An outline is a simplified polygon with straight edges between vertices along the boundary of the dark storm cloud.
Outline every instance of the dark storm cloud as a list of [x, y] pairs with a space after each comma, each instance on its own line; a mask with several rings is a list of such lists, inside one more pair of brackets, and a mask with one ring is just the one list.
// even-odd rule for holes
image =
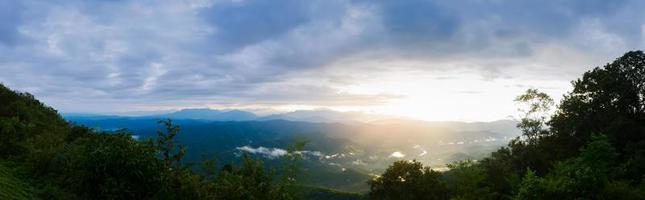
[[234, 49], [255, 43], [275, 38], [308, 21], [308, 11], [306, 1], [290, 0], [281, 1], [261, 0], [250, 3], [234, 2], [220, 3], [204, 10], [200, 11], [200, 15], [208, 22], [217, 27], [217, 32], [216, 37], [223, 49]]
[[[393, 41], [387, 44], [395, 48], [411, 43], [424, 54], [433, 53], [440, 55], [477, 51], [481, 54], [500, 54], [526, 56], [531, 54], [533, 43], [560, 42], [573, 42], [571, 37], [582, 23], [596, 20], [611, 32], [630, 39], [635, 39], [631, 42], [643, 42], [640, 34], [644, 15], [632, 9], [644, 6], [639, 1], [602, 1], [598, 0], [586, 1], [581, 0], [557, 1], [519, 1], [497, 0], [477, 0], [455, 1], [441, 0], [437, 1], [417, 0], [408, 1], [382, 1], [379, 5], [386, 32], [382, 35], [389, 36]], [[610, 28], [617, 22], [623, 23], [622, 29], [632, 29], [629, 31], [618, 28]], [[638, 16], [627, 18], [620, 17], [627, 12]], [[487, 49], [492, 47], [512, 49], [509, 51]]]
[[458, 30], [460, 22], [453, 10], [444, 9], [432, 1], [410, 0], [412, 1], [382, 1], [380, 6], [384, 26], [388, 36], [394, 38], [394, 42], [391, 45], [423, 44], [428, 45], [428, 43], [450, 39]]
[[[12, 87], [29, 91], [63, 109], [90, 110], [100, 111], [120, 107], [160, 102], [167, 104], [188, 98], [193, 102], [227, 103], [320, 104], [378, 104], [398, 97], [390, 95], [368, 95], [344, 93], [339, 86], [361, 81], [351, 79], [357, 75], [386, 70], [396, 71], [406, 66], [364, 66], [359, 70], [340, 67], [333, 75], [324, 70], [331, 65], [345, 67], [344, 61], [353, 59], [374, 60], [421, 60], [429, 63], [418, 68], [425, 70], [451, 70], [444, 64], [459, 60], [455, 66], [479, 72], [485, 80], [517, 76], [509, 73], [514, 69], [526, 67], [540, 75], [551, 74], [556, 78], [580, 72], [567, 56], [579, 55], [604, 59], [614, 57], [626, 50], [644, 47], [645, 14], [641, 11], [645, 3], [626, 0], [611, 1], [589, 0], [545, 1], [467, 0], [352, 1], [330, 0], [294, 1], [245, 0], [125, 1], [24, 1], [0, 0], [0, 80]], [[79, 107], [78, 102], [99, 101], [104, 107]]]

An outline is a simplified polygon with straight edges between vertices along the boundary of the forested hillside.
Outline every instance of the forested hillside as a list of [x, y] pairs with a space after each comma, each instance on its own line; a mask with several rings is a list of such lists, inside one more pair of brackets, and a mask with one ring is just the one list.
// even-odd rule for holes
[[[159, 122], [160, 129], [154, 139], [137, 140], [133, 138], [132, 134], [124, 130], [104, 132], [68, 123], [52, 108], [46, 106], [27, 93], [16, 92], [0, 85], [0, 145], [0, 199], [192, 199], [280, 199], [319, 198], [358, 199], [358, 195], [320, 189], [295, 186], [294, 181], [298, 173], [299, 154], [291, 154], [284, 158], [280, 169], [266, 168], [262, 162], [245, 156], [239, 164], [229, 163], [217, 168], [215, 158], [206, 158], [196, 166], [185, 165], [182, 161], [186, 149], [175, 141], [175, 137], [180, 133], [180, 128], [168, 120]], [[303, 148], [294, 144], [290, 151]]]
[[[507, 143], [509, 139], [520, 135], [519, 131], [515, 126], [515, 121], [507, 120], [475, 123], [457, 122], [445, 122], [399, 121], [387, 123], [357, 123], [349, 120], [343, 123], [325, 123], [281, 120], [223, 121], [200, 120], [177, 118], [172, 121], [181, 126], [183, 131], [175, 139], [186, 146], [185, 162], [201, 162], [204, 156], [217, 158], [219, 165], [238, 161], [243, 153], [249, 153], [258, 159], [262, 159], [267, 166], [277, 167], [281, 165], [280, 157], [286, 148], [295, 141], [302, 140], [307, 141], [304, 152], [301, 168], [304, 173], [298, 180], [299, 184], [328, 188], [341, 191], [363, 193], [369, 190], [367, 182], [373, 175], [382, 173], [388, 165], [399, 159], [416, 159], [433, 167], [443, 167], [447, 164], [467, 158], [480, 159]], [[155, 121], [160, 118], [146, 117], [92, 116], [88, 117], [78, 116], [65, 118], [76, 123], [103, 130], [116, 130], [126, 128], [141, 139], [155, 138]]]
[[524, 134], [482, 160], [458, 162], [450, 166], [450, 171], [439, 173], [415, 161], [399, 161], [390, 166], [382, 176], [370, 182], [369, 199], [645, 199], [645, 54], [641, 51], [631, 51], [611, 63], [587, 72], [580, 78], [572, 82], [573, 90], [564, 96], [552, 116], [548, 111], [555, 103], [549, 96], [532, 88], [515, 100], [524, 105], [524, 117], [518, 125]]

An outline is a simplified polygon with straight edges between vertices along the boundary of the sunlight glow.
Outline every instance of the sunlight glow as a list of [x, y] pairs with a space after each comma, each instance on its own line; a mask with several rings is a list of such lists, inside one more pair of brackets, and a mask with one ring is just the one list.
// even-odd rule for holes
[[504, 119], [516, 115], [517, 109], [513, 101], [515, 97], [531, 87], [538, 86], [557, 100], [568, 88], [569, 83], [562, 81], [529, 81], [507, 78], [488, 80], [479, 75], [466, 73], [444, 74], [437, 75], [409, 72], [378, 77], [380, 81], [368, 82], [347, 87], [346, 91], [359, 94], [390, 94], [402, 97], [390, 101], [383, 105], [375, 106], [363, 109], [369, 111], [428, 121], [490, 121]]

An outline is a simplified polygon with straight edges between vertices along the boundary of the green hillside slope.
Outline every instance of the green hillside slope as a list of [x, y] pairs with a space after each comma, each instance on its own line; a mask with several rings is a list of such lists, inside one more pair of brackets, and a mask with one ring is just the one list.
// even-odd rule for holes
[[33, 188], [23, 180], [19, 178], [19, 174], [13, 169], [7, 167], [5, 163], [0, 162], [0, 199], [14, 199], [18, 200], [23, 199], [33, 199], [32, 192], [33, 194]]

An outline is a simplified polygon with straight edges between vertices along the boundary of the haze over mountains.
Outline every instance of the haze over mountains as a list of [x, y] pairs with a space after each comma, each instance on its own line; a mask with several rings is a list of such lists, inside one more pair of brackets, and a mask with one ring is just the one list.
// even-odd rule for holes
[[274, 113], [263, 115], [257, 114], [251, 111], [235, 109], [221, 109], [223, 110], [204, 108], [187, 108], [176, 111], [139, 112], [135, 112], [119, 114], [102, 114], [80, 113], [63, 113], [63, 116], [70, 119], [79, 118], [116, 118], [120, 117], [137, 118], [189, 119], [194, 120], [223, 121], [247, 121], [254, 120], [258, 121], [269, 120], [282, 120], [312, 122], [321, 122], [330, 123], [335, 122], [339, 123], [356, 122], [373, 122], [389, 120], [403, 120], [403, 118], [377, 114], [372, 114], [361, 112], [342, 112], [325, 109], [309, 110], [299, 110], [288, 112]]
[[186, 109], [160, 114], [133, 116], [74, 114], [64, 114], [66, 119], [75, 123], [102, 130], [114, 130], [125, 128], [133, 132], [138, 139], [151, 138], [156, 137], [157, 120], [168, 118], [173, 119], [181, 128], [181, 133], [177, 136], [178, 141], [187, 146], [186, 160], [189, 162], [202, 160], [205, 156], [215, 158], [222, 164], [239, 160], [242, 154], [246, 154], [262, 159], [269, 165], [279, 166], [278, 158], [285, 155], [288, 147], [298, 141], [307, 141], [305, 148], [301, 153], [305, 159], [304, 169], [310, 174], [303, 180], [302, 184], [336, 189], [351, 192], [366, 192], [368, 188], [366, 183], [373, 175], [381, 173], [391, 162], [402, 159], [416, 159], [437, 169], [443, 169], [446, 164], [465, 159], [477, 159], [482, 158], [520, 134], [512, 120], [504, 120], [489, 122], [433, 122], [413, 120], [356, 112], [340, 112], [329, 110], [304, 110], [266, 115], [258, 115], [250, 111], [238, 110], [217, 110], [205, 109]]
[[174, 119], [199, 119], [203, 120], [224, 121], [239, 121], [254, 120], [259, 117], [253, 113], [247, 111], [237, 110], [230, 110], [226, 111], [222, 110], [202, 109], [184, 109], [179, 111], [166, 114], [158, 115], [153, 117], [167, 118]]

